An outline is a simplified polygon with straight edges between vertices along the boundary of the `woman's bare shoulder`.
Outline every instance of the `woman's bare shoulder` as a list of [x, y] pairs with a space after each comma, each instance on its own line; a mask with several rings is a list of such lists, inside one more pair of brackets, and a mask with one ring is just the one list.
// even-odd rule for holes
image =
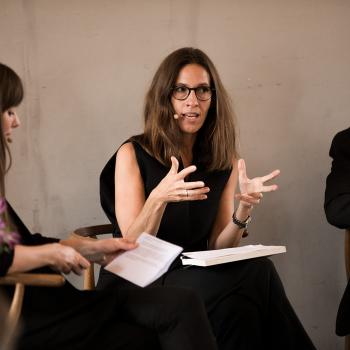
[[133, 145], [132, 142], [126, 142], [117, 150], [116, 155], [116, 159], [119, 160], [129, 160], [135, 159], [135, 150]]

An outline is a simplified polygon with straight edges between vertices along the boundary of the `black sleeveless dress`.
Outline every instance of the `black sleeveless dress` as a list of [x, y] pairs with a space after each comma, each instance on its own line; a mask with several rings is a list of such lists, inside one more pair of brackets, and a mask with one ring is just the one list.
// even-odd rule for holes
[[[151, 285], [180, 286], [192, 289], [203, 299], [220, 350], [277, 349], [315, 349], [289, 302], [286, 296], [281, 282], [272, 262], [267, 257], [207, 267], [182, 266], [179, 258], [175, 261], [167, 273]], [[167, 204], [158, 232], [157, 237], [182, 246], [184, 251], [203, 250], [208, 248], [207, 242], [218, 211], [220, 198], [231, 172], [230, 170], [225, 171], [207, 172], [196, 160], [194, 155], [193, 164], [197, 165], [197, 171], [189, 175], [188, 181], [202, 180], [210, 189], [207, 200], [201, 201], [192, 201]], [[136, 142], [132, 142], [143, 181], [146, 198], [170, 170], [148, 153]], [[115, 215], [114, 181], [115, 153], [103, 169], [100, 178], [100, 187], [101, 205], [114, 227], [114, 234], [117, 238], [121, 235]], [[117, 285], [122, 288], [138, 288], [131, 283], [101, 268], [97, 288], [105, 289]], [[180, 170], [184, 167], [180, 164]]]

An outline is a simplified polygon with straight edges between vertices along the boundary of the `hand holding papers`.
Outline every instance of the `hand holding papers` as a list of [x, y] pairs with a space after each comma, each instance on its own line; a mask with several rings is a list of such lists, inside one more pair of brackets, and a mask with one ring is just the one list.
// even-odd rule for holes
[[260, 244], [258, 245], [250, 245], [232, 248], [192, 252], [186, 252], [182, 254], [183, 256], [181, 257], [183, 265], [188, 265], [207, 266], [242, 260], [258, 257], [284, 253], [286, 252], [286, 246], [265, 246]]
[[107, 270], [141, 287], [145, 287], [146, 286], [154, 281], [166, 272], [173, 261], [182, 251], [182, 247], [172, 244], [146, 233], [142, 233], [137, 240], [139, 244], [137, 248], [124, 252], [119, 255], [109, 264], [104, 268]]

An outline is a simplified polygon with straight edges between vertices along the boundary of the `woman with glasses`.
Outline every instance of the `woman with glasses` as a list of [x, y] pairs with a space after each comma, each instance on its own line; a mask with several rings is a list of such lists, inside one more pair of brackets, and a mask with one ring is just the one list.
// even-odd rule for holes
[[[207, 55], [200, 50], [192, 48], [183, 48], [175, 51], [165, 58], [156, 72], [146, 97], [143, 134], [132, 137], [121, 146], [107, 164], [101, 174], [101, 204], [110, 220], [115, 226], [115, 235], [135, 239], [143, 232], [147, 232], [167, 241], [180, 245], [187, 251], [227, 248], [237, 246], [245, 232], [254, 206], [260, 202], [263, 192], [275, 191], [278, 186], [265, 184], [280, 173], [276, 170], [265, 176], [252, 179], [247, 178], [244, 160], [237, 160], [235, 124], [230, 100], [214, 65]], [[315, 349], [287, 299], [278, 275], [271, 261], [267, 257], [202, 268], [194, 266], [184, 268], [178, 259], [166, 274], [154, 284], [183, 286], [194, 290], [204, 300], [210, 321], [220, 349]], [[102, 269], [97, 287], [106, 288], [116, 285], [133, 288], [132, 284]], [[238, 205], [234, 209], [234, 198], [238, 199]], [[235, 195], [237, 183], [240, 191]]]
[[[162, 288], [134, 289], [113, 289], [102, 291], [79, 291], [66, 281], [65, 285], [58, 288], [26, 287], [23, 304], [21, 326], [15, 349], [122, 349], [135, 350], [139, 349], [190, 350], [213, 350], [217, 349], [205, 311], [203, 303], [193, 291], [179, 287]], [[136, 244], [122, 239], [87, 240], [75, 239], [60, 240], [36, 234], [32, 235], [12, 208], [3, 201], [5, 194], [4, 176], [9, 165], [7, 157], [9, 153], [8, 143], [12, 138], [12, 131], [20, 125], [17, 108], [23, 98], [23, 88], [21, 80], [12, 69], [0, 63], [0, 234], [0, 275], [28, 271], [46, 273], [60, 272], [81, 274], [83, 270], [89, 266], [89, 262], [83, 255], [103, 254], [106, 258], [98, 262], [103, 265], [119, 251], [132, 249]], [[9, 229], [10, 225], [15, 227], [18, 235]], [[5, 327], [0, 321], [0, 329], [4, 331]], [[9, 288], [1, 288], [11, 295]]]

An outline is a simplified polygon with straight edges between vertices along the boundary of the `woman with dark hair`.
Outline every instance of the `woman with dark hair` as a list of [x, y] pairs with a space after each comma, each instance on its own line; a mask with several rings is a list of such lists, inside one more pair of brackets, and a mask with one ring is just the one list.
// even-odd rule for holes
[[[192, 292], [183, 288], [168, 288], [165, 294], [163, 288], [136, 289], [132, 290], [114, 289], [107, 291], [79, 291], [67, 282], [60, 288], [26, 287], [22, 313], [22, 331], [17, 342], [18, 349], [92, 349], [96, 348], [111, 349], [166, 349], [173, 350], [184, 349], [192, 350], [203, 349], [212, 350], [216, 349], [215, 341], [201, 300]], [[105, 258], [100, 261], [102, 265], [118, 251], [132, 249], [136, 244], [124, 239], [88, 240], [74, 239], [60, 240], [31, 234], [11, 207], [7, 204], [7, 214], [2, 204], [0, 208], [4, 213], [0, 226], [1, 235], [6, 238], [0, 241], [0, 275], [15, 272], [22, 272], [31, 270], [49, 273], [56, 271], [67, 273], [72, 272], [80, 274], [90, 263], [83, 255], [103, 254]], [[13, 129], [20, 125], [16, 108], [23, 99], [23, 89], [21, 80], [11, 68], [0, 63], [0, 95], [1, 107], [0, 140], [1, 154], [0, 165], [1, 196], [5, 197], [4, 178], [7, 167], [6, 154]], [[16, 229], [20, 237], [20, 242], [15, 245], [11, 235], [10, 225]], [[11, 293], [8, 288], [4, 292]]]
[[[237, 246], [245, 232], [254, 206], [260, 202], [263, 192], [275, 191], [278, 186], [264, 184], [280, 173], [276, 170], [265, 176], [249, 179], [246, 174], [244, 161], [237, 159], [235, 122], [230, 100], [213, 63], [203, 51], [192, 48], [183, 48], [175, 51], [165, 58], [156, 72], [146, 97], [144, 113], [144, 133], [130, 138], [117, 151], [104, 168], [100, 177], [102, 206], [115, 228], [115, 236], [136, 239], [143, 231], [183, 247], [185, 251], [227, 248]], [[153, 285], [174, 286], [184, 286], [193, 290], [203, 299], [220, 349], [315, 349], [287, 299], [278, 275], [271, 261], [266, 257], [204, 268], [193, 266], [184, 268], [178, 258], [166, 274]], [[116, 285], [134, 288], [130, 283], [102, 269], [100, 273], [98, 288], [108, 288]], [[234, 197], [238, 200], [238, 206], [234, 210]], [[240, 193], [234, 194], [238, 182]]]

